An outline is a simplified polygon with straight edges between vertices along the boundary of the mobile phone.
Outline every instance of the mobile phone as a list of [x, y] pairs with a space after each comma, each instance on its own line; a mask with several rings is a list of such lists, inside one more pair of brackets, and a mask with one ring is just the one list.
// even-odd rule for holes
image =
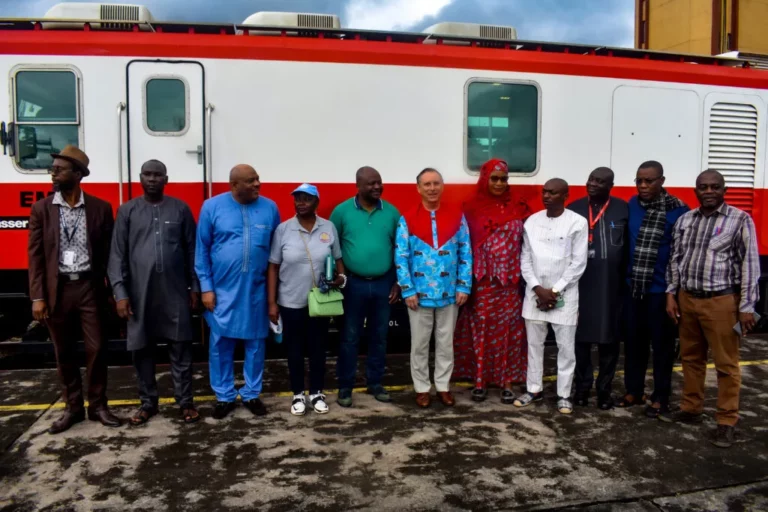
[[[738, 322], [733, 326], [733, 329], [739, 336], [743, 336], [742, 331], [741, 324], [742, 323]], [[756, 324], [760, 321], [761, 317], [757, 312], [754, 312], [753, 315]]]

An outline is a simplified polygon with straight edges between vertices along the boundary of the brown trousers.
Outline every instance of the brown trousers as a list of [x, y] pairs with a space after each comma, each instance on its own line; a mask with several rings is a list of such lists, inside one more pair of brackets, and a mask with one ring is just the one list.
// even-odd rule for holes
[[67, 408], [72, 411], [82, 410], [84, 406], [81, 375], [77, 354], [77, 341], [82, 333], [86, 357], [86, 370], [88, 382], [88, 394], [89, 410], [94, 411], [107, 405], [106, 391], [107, 381], [107, 365], [100, 310], [95, 286], [90, 280], [83, 280], [59, 283], [59, 296], [55, 310], [51, 313], [47, 323], [51, 337], [54, 343], [58, 371], [62, 387], [62, 398], [67, 404]]
[[709, 348], [711, 350], [717, 374], [718, 392], [716, 419], [718, 424], [734, 426], [738, 420], [739, 396], [741, 380], [739, 361], [739, 352], [740, 338], [732, 328], [738, 321], [739, 296], [734, 294], [706, 299], [693, 298], [682, 290], [679, 295], [679, 304], [681, 317], [679, 330], [684, 381], [681, 409], [694, 414], [701, 413], [703, 409], [706, 369]]

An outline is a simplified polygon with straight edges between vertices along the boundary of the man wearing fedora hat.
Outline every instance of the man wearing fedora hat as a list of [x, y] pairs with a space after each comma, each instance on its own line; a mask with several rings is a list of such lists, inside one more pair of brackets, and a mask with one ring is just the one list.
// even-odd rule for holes
[[70, 144], [60, 152], [51, 155], [54, 159], [49, 171], [56, 193], [35, 203], [31, 209], [28, 241], [30, 294], [34, 320], [46, 323], [55, 347], [58, 371], [62, 386], [62, 397], [66, 404], [66, 411], [48, 430], [53, 434], [65, 431], [86, 417], [84, 405], [81, 377], [76, 355], [78, 338], [81, 332], [84, 343], [88, 384], [88, 419], [98, 421], [107, 426], [119, 426], [122, 422], [109, 411], [106, 398], [107, 368], [102, 321], [102, 308], [108, 297], [106, 274], [110, 243], [114, 221], [112, 208], [109, 203], [83, 192], [80, 187], [81, 179], [89, 175], [89, 159], [85, 153]]

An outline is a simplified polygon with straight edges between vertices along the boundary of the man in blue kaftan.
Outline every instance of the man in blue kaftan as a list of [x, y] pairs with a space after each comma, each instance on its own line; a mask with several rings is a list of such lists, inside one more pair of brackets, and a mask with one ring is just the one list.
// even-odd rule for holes
[[230, 173], [231, 193], [220, 194], [204, 202], [198, 223], [195, 262], [195, 269], [199, 279], [203, 303], [206, 309], [204, 316], [210, 328], [209, 355], [210, 381], [217, 400], [213, 417], [219, 419], [226, 417], [234, 408], [238, 392], [235, 387], [233, 358], [236, 340], [243, 340], [245, 347], [244, 377], [246, 385], [238, 391], [243, 402], [254, 415], [263, 415], [267, 412], [260, 398], [265, 352], [265, 342], [268, 332], [268, 313], [266, 291], [266, 276], [271, 238], [280, 221], [279, 213], [275, 202], [259, 195], [260, 187], [259, 176], [250, 165], [237, 165]]

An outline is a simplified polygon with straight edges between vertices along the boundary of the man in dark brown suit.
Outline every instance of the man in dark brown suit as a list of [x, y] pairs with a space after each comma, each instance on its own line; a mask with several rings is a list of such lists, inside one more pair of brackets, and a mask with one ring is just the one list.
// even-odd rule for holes
[[50, 434], [62, 432], [85, 419], [81, 377], [76, 355], [76, 343], [81, 333], [84, 341], [88, 382], [88, 418], [108, 426], [119, 426], [122, 422], [108, 410], [106, 396], [107, 370], [102, 321], [102, 309], [108, 298], [106, 272], [114, 220], [111, 204], [81, 191], [80, 184], [82, 178], [90, 174], [87, 155], [74, 146], [67, 146], [59, 153], [51, 155], [54, 159], [50, 172], [56, 190], [55, 194], [37, 202], [32, 206], [29, 225], [29, 278], [33, 317], [38, 321], [46, 323], [54, 343], [59, 375], [63, 387], [62, 396], [67, 405], [66, 411], [49, 429]]

